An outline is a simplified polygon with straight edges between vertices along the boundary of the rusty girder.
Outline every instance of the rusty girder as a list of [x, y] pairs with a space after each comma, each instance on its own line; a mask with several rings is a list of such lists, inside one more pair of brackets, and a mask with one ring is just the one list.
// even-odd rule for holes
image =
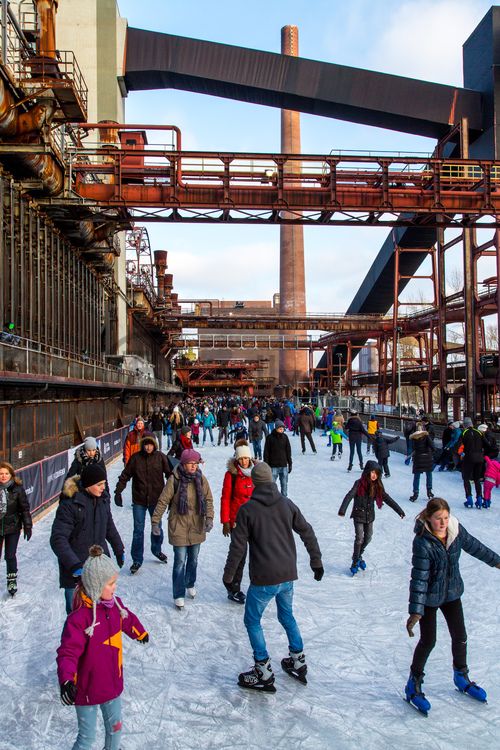
[[[101, 206], [125, 206], [134, 209], [136, 218], [145, 221], [193, 221], [332, 224], [361, 223], [372, 225], [389, 225], [422, 222], [438, 226], [472, 226], [482, 218], [481, 227], [500, 225], [500, 164], [494, 161], [405, 157], [385, 157], [285, 154], [226, 154], [203, 152], [123, 149], [108, 150], [104, 159], [103, 149], [70, 154], [75, 193], [66, 197], [66, 201], [85, 199]], [[137, 167], [138, 154], [144, 162]], [[405, 218], [400, 214], [415, 214]]]

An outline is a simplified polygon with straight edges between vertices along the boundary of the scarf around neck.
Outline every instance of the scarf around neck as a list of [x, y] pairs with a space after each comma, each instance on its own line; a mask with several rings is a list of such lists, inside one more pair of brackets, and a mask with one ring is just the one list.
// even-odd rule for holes
[[194, 474], [187, 473], [181, 463], [177, 469], [179, 478], [178, 501], [178, 511], [179, 515], [186, 515], [188, 512], [188, 504], [187, 500], [188, 484], [194, 483], [198, 504], [198, 513], [203, 517], [206, 513], [206, 503], [202, 486], [202, 474], [199, 468]]
[[0, 483], [0, 517], [4, 517], [7, 513], [8, 499], [8, 491], [14, 484], [14, 480], [10, 479], [7, 483]]

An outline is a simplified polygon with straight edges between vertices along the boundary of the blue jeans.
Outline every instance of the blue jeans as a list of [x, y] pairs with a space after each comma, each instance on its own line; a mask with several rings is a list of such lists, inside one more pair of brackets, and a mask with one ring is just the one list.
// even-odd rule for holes
[[432, 471], [428, 471], [426, 472], [418, 472], [413, 475], [413, 492], [418, 495], [420, 482], [420, 478], [421, 474], [426, 473], [426, 487], [427, 491], [432, 490]]
[[76, 706], [76, 710], [78, 722], [78, 735], [72, 750], [93, 750], [96, 735], [97, 709], [100, 707], [102, 713], [105, 729], [105, 743], [104, 750], [119, 750], [121, 742], [122, 727], [121, 712], [121, 697], [115, 699], [100, 705]]
[[349, 441], [350, 445], [349, 466], [352, 466], [355, 451], [356, 449], [359, 460], [360, 465], [363, 464], [362, 447], [361, 449], [362, 443], [361, 439], [353, 441]]
[[[148, 507], [137, 504], [132, 505], [134, 525], [131, 549], [132, 562], [142, 565], [144, 557], [144, 535], [146, 514], [148, 511], [151, 518], [155, 508], [153, 505]], [[162, 529], [160, 536], [154, 536], [151, 532], [151, 551], [153, 555], [158, 556], [162, 550], [162, 545], [164, 536]]]
[[174, 560], [172, 572], [173, 588], [173, 599], [184, 598], [185, 594], [185, 589], [194, 587], [196, 581], [197, 567], [197, 561], [200, 548], [200, 544], [186, 546], [174, 546]]
[[72, 610], [72, 606], [73, 598], [75, 591], [75, 587], [71, 588], [64, 588], [65, 601], [66, 607], [66, 614], [70, 614]]
[[204, 445], [206, 438], [206, 434], [208, 430], [209, 433], [211, 442], [214, 443], [214, 440], [212, 431], [212, 427], [204, 426], [203, 429], [203, 443]]
[[274, 480], [277, 485], [279, 477], [279, 481], [280, 479], [281, 493], [287, 497], [288, 473], [288, 467], [272, 467], [272, 475]]
[[254, 453], [255, 458], [257, 458], [262, 459], [261, 440], [255, 439], [256, 440], [252, 440], [252, 445]]
[[245, 605], [244, 621], [253, 651], [254, 659], [260, 661], [267, 659], [268, 654], [261, 622], [262, 615], [267, 606], [272, 599], [276, 599], [277, 613], [278, 620], [285, 630], [287, 634], [290, 651], [299, 652], [303, 650], [303, 643], [299, 629], [293, 614], [293, 582], [289, 581], [277, 585], [267, 586], [257, 586], [251, 583], [248, 589]]

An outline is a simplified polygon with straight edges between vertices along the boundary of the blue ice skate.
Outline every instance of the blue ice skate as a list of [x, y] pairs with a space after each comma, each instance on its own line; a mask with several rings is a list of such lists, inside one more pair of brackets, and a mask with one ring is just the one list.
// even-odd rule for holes
[[353, 576], [357, 574], [359, 569], [359, 561], [355, 562], [353, 562], [350, 568], [350, 571]]
[[458, 670], [454, 669], [454, 683], [458, 690], [481, 702], [487, 702], [487, 696], [486, 691], [474, 682], [471, 681], [468, 676], [468, 670]]
[[467, 496], [467, 498], [465, 502], [464, 501], [464, 506], [467, 508], [472, 508], [473, 506], [473, 501], [472, 496]]
[[476, 499], [475, 505], [477, 509], [482, 509], [483, 505], [483, 498], [480, 496], [479, 495]]
[[365, 571], [367, 566], [365, 561], [364, 561], [362, 557], [360, 557], [357, 564], [360, 570]]
[[405, 687], [405, 693], [406, 697], [405, 700], [416, 708], [421, 713], [426, 716], [431, 708], [431, 704], [426, 698], [424, 693], [422, 692], [421, 687], [423, 680], [423, 674], [418, 677], [410, 673], [408, 681]]

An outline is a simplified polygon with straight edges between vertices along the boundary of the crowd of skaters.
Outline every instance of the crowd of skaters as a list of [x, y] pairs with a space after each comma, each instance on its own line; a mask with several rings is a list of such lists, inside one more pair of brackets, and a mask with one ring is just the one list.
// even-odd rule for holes
[[[290, 654], [280, 663], [285, 671], [305, 684], [307, 667], [300, 630], [293, 614], [293, 582], [297, 577], [294, 533], [298, 533], [307, 549], [314, 578], [320, 582], [324, 573], [319, 545], [313, 529], [288, 495], [288, 476], [293, 466], [291, 437], [299, 435], [301, 452], [306, 453], [306, 440], [313, 454], [317, 454], [315, 439], [328, 438], [332, 461], [342, 459], [342, 441], [349, 442], [348, 472], [357, 456], [361, 472], [338, 509], [342, 517], [353, 502], [354, 544], [350, 573], [367, 568], [363, 555], [372, 538], [375, 510], [385, 503], [404, 519], [404, 511], [385, 489], [382, 479], [389, 479], [390, 445], [400, 438], [385, 434], [373, 414], [365, 425], [354, 409], [345, 415], [338, 410], [304, 405], [298, 409], [291, 400], [265, 400], [216, 397], [208, 399], [188, 399], [168, 407], [156, 404], [146, 417], [136, 415], [123, 446], [124, 468], [114, 489], [114, 502], [120, 507], [127, 482], [132, 481], [133, 532], [130, 573], [136, 575], [143, 564], [146, 517], [151, 516], [150, 552], [166, 565], [162, 519], [168, 512], [168, 540], [173, 549], [172, 594], [175, 607], [182, 611], [186, 596], [195, 599], [199, 550], [213, 528], [215, 515], [213, 492], [202, 470], [203, 461], [197, 447], [233, 444], [234, 454], [228, 459], [220, 502], [222, 533], [230, 539], [227, 561], [221, 577], [229, 600], [245, 606], [244, 621], [255, 659], [252, 669], [239, 675], [240, 686], [274, 693], [274, 675], [260, 622], [269, 601], [276, 599], [278, 619], [287, 633]], [[105, 628], [110, 643], [122, 631], [142, 644], [150, 639], [146, 629], [115, 595], [118, 570], [125, 564], [125, 548], [113, 518], [106, 469], [95, 438], [89, 436], [75, 453], [54, 520], [50, 542], [57, 559], [68, 614], [58, 658], [62, 701], [77, 706], [79, 733], [73, 750], [93, 747], [97, 706], [101, 706], [106, 732], [106, 749], [120, 747], [122, 681], [114, 679], [114, 671], [122, 669], [108, 648], [105, 659], [92, 639], [97, 628]], [[447, 501], [432, 494], [432, 470], [462, 472], [467, 509], [473, 506], [470, 484], [474, 482], [477, 509], [490, 508], [492, 488], [500, 485], [500, 464], [493, 426], [465, 417], [462, 423], [449, 421], [438, 449], [432, 423], [423, 413], [405, 425], [407, 463], [413, 465], [413, 501], [417, 501], [420, 477], [425, 473], [428, 502], [416, 523], [407, 630], [411, 637], [417, 621], [421, 631], [405, 692], [407, 700], [424, 714], [431, 708], [422, 690], [424, 664], [435, 642], [436, 609], [442, 609], [452, 637], [454, 681], [458, 689], [479, 700], [487, 700], [485, 691], [469, 679], [465, 646], [466, 636], [461, 600], [463, 585], [457, 564], [462, 549], [491, 566], [500, 567], [500, 557], [472, 537], [451, 513]], [[9, 594], [17, 593], [17, 546], [22, 530], [29, 541], [33, 525], [26, 496], [12, 466], [0, 462], [0, 545], [4, 547]], [[240, 588], [248, 550], [250, 586], [246, 593]], [[101, 691], [91, 684], [90, 674], [108, 687]], [[377, 459], [365, 461], [364, 450]], [[117, 563], [110, 559], [110, 546]]]

